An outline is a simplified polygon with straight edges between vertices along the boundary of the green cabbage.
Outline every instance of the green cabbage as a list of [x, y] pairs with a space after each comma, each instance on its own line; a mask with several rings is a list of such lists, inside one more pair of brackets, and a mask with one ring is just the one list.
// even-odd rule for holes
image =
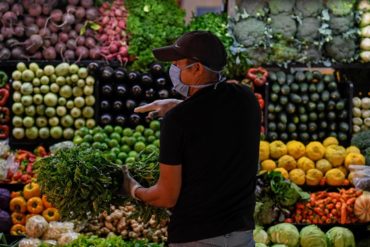
[[315, 246], [326, 247], [327, 245], [327, 239], [325, 233], [321, 231], [322, 230], [315, 225], [310, 225], [303, 228], [300, 233], [300, 243], [301, 247], [317, 247]]
[[255, 242], [257, 243], [261, 243], [267, 245], [269, 244], [269, 240], [268, 235], [263, 229], [263, 227], [257, 226], [255, 230], [253, 232], [253, 237]]
[[288, 223], [281, 223], [274, 226], [273, 226], [268, 229], [268, 234], [271, 241], [275, 244], [284, 244], [288, 246], [289, 247], [297, 247], [299, 243], [299, 232], [297, 228], [293, 225]]
[[355, 247], [355, 239], [353, 234], [349, 229], [342, 227], [332, 227], [326, 234], [327, 236], [329, 241], [329, 245], [333, 247]]

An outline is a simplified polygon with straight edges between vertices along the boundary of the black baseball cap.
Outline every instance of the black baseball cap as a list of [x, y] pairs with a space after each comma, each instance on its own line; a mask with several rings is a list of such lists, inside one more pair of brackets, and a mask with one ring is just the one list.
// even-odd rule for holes
[[176, 40], [176, 41], [173, 45], [154, 49], [153, 53], [156, 58], [161, 61], [175, 61], [183, 59], [192, 59], [198, 61], [202, 64], [213, 70], [217, 71], [221, 71], [226, 64], [226, 59], [227, 57], [224, 45], [222, 43], [213, 33], [206, 31], [193, 31], [186, 33]]

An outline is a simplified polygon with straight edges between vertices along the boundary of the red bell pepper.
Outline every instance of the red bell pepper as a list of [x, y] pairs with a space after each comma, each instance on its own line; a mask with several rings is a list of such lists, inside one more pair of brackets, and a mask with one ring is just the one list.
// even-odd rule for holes
[[5, 124], [9, 123], [10, 119], [10, 112], [9, 108], [5, 107], [0, 107], [0, 124]]
[[9, 127], [6, 125], [0, 125], [0, 139], [7, 139], [9, 136]]
[[5, 88], [0, 88], [0, 106], [5, 106], [6, 102], [7, 103], [9, 96], [9, 90]]
[[261, 67], [257, 67], [259, 68], [250, 68], [247, 72], [247, 78], [251, 79], [253, 82], [255, 86], [262, 86], [266, 83], [268, 75], [268, 71], [265, 69]]
[[264, 101], [264, 100], [261, 94], [257, 93], [255, 93], [255, 95], [259, 104], [260, 108], [263, 109], [265, 104]]

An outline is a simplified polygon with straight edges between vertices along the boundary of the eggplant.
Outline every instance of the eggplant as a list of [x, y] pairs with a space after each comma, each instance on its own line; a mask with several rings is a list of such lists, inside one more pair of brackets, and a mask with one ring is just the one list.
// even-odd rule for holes
[[110, 108], [111, 107], [109, 101], [105, 100], [104, 100], [100, 102], [100, 108], [105, 111], [108, 111]]
[[139, 80], [140, 75], [139, 72], [138, 72], [133, 71], [129, 73], [128, 76], [129, 82], [133, 83], [137, 83]]
[[141, 121], [141, 117], [137, 114], [133, 113], [135, 114], [132, 114], [129, 118], [131, 124], [137, 126], [135, 125], [139, 125]]
[[126, 119], [124, 115], [117, 115], [115, 118], [115, 124], [121, 125], [121, 126], [125, 125], [126, 121]]
[[112, 118], [110, 114], [103, 114], [100, 119], [100, 123], [103, 125], [107, 125], [112, 123]]
[[129, 99], [127, 100], [126, 101], [126, 107], [129, 111], [133, 111], [134, 110], [136, 106], [136, 102], [133, 100]]
[[139, 97], [142, 93], [142, 88], [141, 86], [136, 84], [137, 85], [132, 86], [131, 90], [131, 94], [135, 97]]
[[113, 92], [113, 90], [112, 85], [108, 84], [104, 84], [106, 85], [103, 85], [101, 91], [102, 89], [102, 94], [106, 96], [111, 96]]
[[164, 89], [160, 90], [158, 93], [158, 97], [161, 99], [165, 99], [169, 97], [169, 93], [168, 90]]
[[114, 71], [112, 67], [108, 66], [104, 66], [101, 71], [101, 77], [105, 80], [110, 80], [112, 77], [114, 73]]
[[116, 87], [116, 94], [121, 97], [124, 97], [126, 95], [127, 91], [127, 90], [124, 84], [117, 84]]
[[149, 87], [150, 86], [152, 85], [153, 81], [153, 79], [150, 74], [142, 74], [141, 79], [142, 84]]
[[87, 67], [89, 75], [96, 76], [99, 70], [99, 64], [95, 62], [91, 62]]
[[121, 82], [125, 80], [126, 76], [126, 72], [121, 68], [119, 68], [114, 71], [114, 75], [115, 79], [116, 79]]
[[156, 80], [156, 85], [159, 87], [164, 87], [166, 85], [166, 81], [167, 82], [165, 78], [161, 77], [157, 79]]
[[157, 63], [153, 63], [150, 68], [152, 74], [157, 75], [162, 75], [164, 72], [163, 66], [161, 64]]
[[113, 109], [117, 111], [118, 111], [122, 110], [124, 105], [122, 101], [118, 100], [117, 100], [113, 102]]
[[145, 91], [145, 95], [146, 99], [153, 99], [155, 94], [155, 90], [152, 88], [150, 88]]

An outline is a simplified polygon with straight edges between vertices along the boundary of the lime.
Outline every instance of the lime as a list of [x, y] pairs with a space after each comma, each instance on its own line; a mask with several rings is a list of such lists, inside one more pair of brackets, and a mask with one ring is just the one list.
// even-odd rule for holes
[[134, 147], [134, 150], [139, 153], [145, 149], [145, 147], [146, 147], [144, 142], [137, 142]]
[[104, 132], [107, 134], [109, 134], [113, 133], [114, 129], [111, 125], [106, 125], [104, 128]]
[[81, 127], [79, 130], [81, 137], [83, 137], [88, 134], [89, 134], [89, 129], [86, 127]]
[[110, 148], [117, 147], [119, 146], [119, 142], [115, 139], [111, 139], [108, 144], [108, 145]]
[[135, 128], [136, 132], [140, 132], [140, 133], [144, 132], [145, 129], [143, 125], [139, 125]]
[[97, 133], [93, 136], [93, 140], [96, 142], [103, 142], [104, 140], [104, 135], [103, 137], [102, 133]]
[[159, 148], [155, 146], [156, 145], [151, 144], [147, 146], [146, 145], [145, 152], [147, 153], [151, 153]]
[[133, 157], [128, 157], [125, 162], [127, 164], [134, 163], [135, 162], [135, 158]]
[[157, 120], [153, 120], [155, 121], [151, 121], [149, 126], [151, 130], [152, 129], [154, 131], [159, 130], [160, 128], [160, 122]]
[[128, 154], [129, 158], [130, 157], [136, 158], [138, 155], [139, 154], [135, 151], [130, 151]]
[[146, 129], [144, 132], [144, 136], [147, 137], [149, 136], [154, 135], [154, 131], [151, 129]]
[[103, 129], [99, 126], [96, 126], [93, 130], [93, 134], [98, 134], [96, 133], [102, 132]]
[[158, 138], [160, 138], [160, 131], [156, 131], [155, 133], [155, 137]]
[[85, 135], [83, 138], [84, 142], [88, 143], [92, 143], [93, 141], [93, 136], [89, 134]]
[[148, 137], [147, 138], [147, 143], [152, 143], [156, 140], [158, 139], [154, 136], [150, 136]]
[[153, 143], [155, 146], [160, 147], [160, 141], [159, 140], [155, 140]]
[[129, 128], [125, 128], [123, 131], [123, 135], [126, 136], [132, 136], [133, 134], [133, 130]]
[[122, 140], [121, 139], [121, 137], [118, 133], [114, 132], [110, 135], [110, 139], [114, 139], [118, 141]]
[[125, 145], [121, 146], [120, 150], [125, 153], [129, 153], [131, 150], [131, 149], [128, 145]]
[[117, 158], [122, 161], [124, 162], [128, 156], [127, 153], [123, 152], [119, 152], [121, 153], [118, 153]]
[[139, 132], [134, 132], [133, 135], [134, 138], [137, 138], [142, 136], [143, 135]]
[[127, 143], [129, 146], [133, 146], [135, 144], [136, 140], [134, 137], [129, 137], [127, 141]]
[[118, 147], [113, 147], [111, 150], [111, 152], [115, 153], [117, 156], [120, 152], [120, 148]]
[[104, 150], [103, 151], [110, 149], [109, 148], [107, 143], [101, 143], [100, 146], [100, 150]]
[[123, 133], [122, 132], [122, 127], [120, 126], [115, 126], [114, 128], [114, 132], [118, 133], [119, 134]]
[[92, 147], [96, 149], [100, 149], [101, 146], [99, 142], [94, 142], [92, 145]]
[[146, 142], [146, 138], [142, 136], [139, 137], [135, 140], [138, 142], [144, 142], [145, 143]]

